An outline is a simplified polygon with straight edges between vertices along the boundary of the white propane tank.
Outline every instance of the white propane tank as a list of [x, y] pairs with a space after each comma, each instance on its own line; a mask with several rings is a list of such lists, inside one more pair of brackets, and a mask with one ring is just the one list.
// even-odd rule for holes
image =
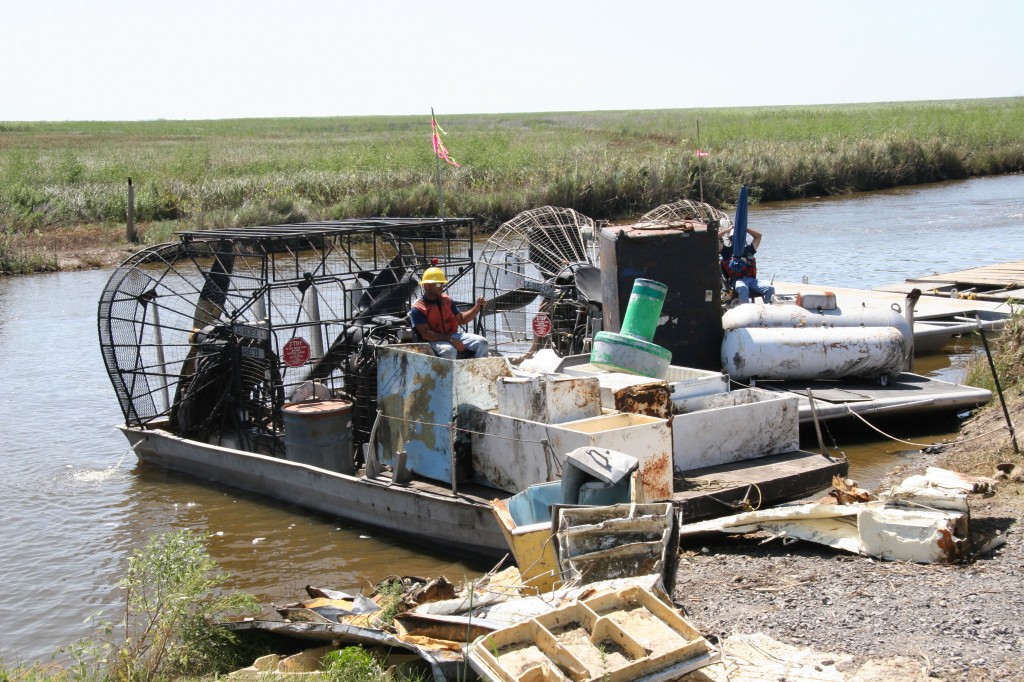
[[742, 328], [848, 328], [895, 327], [904, 336], [908, 349], [912, 340], [912, 330], [910, 325], [899, 306], [880, 308], [859, 307], [839, 308], [832, 310], [812, 311], [796, 305], [766, 305], [751, 303], [736, 306], [725, 313], [722, 319], [724, 331]]
[[752, 378], [786, 380], [853, 377], [877, 379], [884, 383], [901, 372], [908, 347], [904, 335], [896, 327], [809, 327], [801, 328], [771, 327], [727, 328], [724, 337], [721, 356], [724, 370], [735, 380], [748, 381]]

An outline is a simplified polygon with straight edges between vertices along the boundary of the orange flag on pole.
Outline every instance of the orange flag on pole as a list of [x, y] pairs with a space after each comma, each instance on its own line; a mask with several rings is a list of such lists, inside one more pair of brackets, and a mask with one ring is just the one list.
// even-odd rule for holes
[[447, 134], [436, 121], [432, 113], [431, 125], [432, 127], [432, 142], [435, 155], [440, 159], [451, 165], [458, 167], [462, 167], [450, 155], [442, 141], [439, 134]]

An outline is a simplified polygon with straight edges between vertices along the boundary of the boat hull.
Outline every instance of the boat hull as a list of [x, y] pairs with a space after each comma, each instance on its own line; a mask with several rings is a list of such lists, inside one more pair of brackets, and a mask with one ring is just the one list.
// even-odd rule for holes
[[430, 546], [436, 550], [476, 559], [495, 560], [508, 552], [500, 527], [486, 503], [454, 494], [421, 489], [413, 485], [392, 484], [387, 478], [371, 479], [343, 474], [296, 462], [189, 440], [159, 429], [147, 430], [119, 425], [140, 460], [220, 484], [237, 488], [347, 520]]

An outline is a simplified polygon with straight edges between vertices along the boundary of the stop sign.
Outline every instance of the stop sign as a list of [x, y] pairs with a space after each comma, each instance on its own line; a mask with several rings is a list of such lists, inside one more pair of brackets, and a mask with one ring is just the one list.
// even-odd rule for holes
[[283, 359], [288, 366], [293, 368], [302, 366], [310, 359], [310, 347], [307, 341], [300, 337], [294, 337], [286, 342], [282, 350]]
[[545, 337], [550, 333], [552, 326], [551, 318], [545, 313], [539, 313], [532, 319], [532, 327], [536, 336]]

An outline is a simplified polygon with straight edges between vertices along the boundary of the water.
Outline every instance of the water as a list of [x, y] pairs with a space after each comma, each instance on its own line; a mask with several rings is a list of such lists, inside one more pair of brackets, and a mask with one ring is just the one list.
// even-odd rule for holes
[[[0, 654], [8, 660], [44, 661], [60, 646], [90, 634], [82, 619], [101, 609], [111, 614], [117, 605], [116, 580], [121, 576], [126, 555], [156, 531], [186, 527], [213, 534], [209, 552], [232, 577], [230, 586], [254, 593], [262, 602], [286, 603], [302, 598], [304, 585], [357, 590], [394, 573], [429, 576], [444, 574], [454, 581], [476, 576], [488, 567], [464, 564], [331, 519], [231, 491], [208, 488], [182, 476], [139, 465], [114, 427], [122, 418], [98, 351], [95, 315], [99, 294], [110, 272], [94, 271], [0, 279], [0, 375], [3, 379], [0, 508], [2, 566]], [[758, 268], [766, 278], [827, 283], [837, 286], [872, 287], [918, 275], [1024, 258], [1024, 176], [1008, 176], [835, 199], [751, 207], [750, 225], [764, 233]], [[844, 448], [851, 457], [854, 476], [868, 482], [913, 447], [880, 439]], [[918, 364], [918, 371], [956, 381], [960, 362], [973, 351], [968, 347]], [[910, 425], [897, 434], [902, 438], [935, 440], [956, 435], [927, 424]]]
[[903, 281], [909, 277], [967, 269], [1024, 257], [1024, 195], [1024, 177], [1017, 175], [957, 182], [863, 194], [853, 197], [777, 203], [750, 208], [748, 225], [764, 233], [757, 260], [760, 278], [797, 282], [805, 275], [809, 282], [861, 288], [871, 288]]

